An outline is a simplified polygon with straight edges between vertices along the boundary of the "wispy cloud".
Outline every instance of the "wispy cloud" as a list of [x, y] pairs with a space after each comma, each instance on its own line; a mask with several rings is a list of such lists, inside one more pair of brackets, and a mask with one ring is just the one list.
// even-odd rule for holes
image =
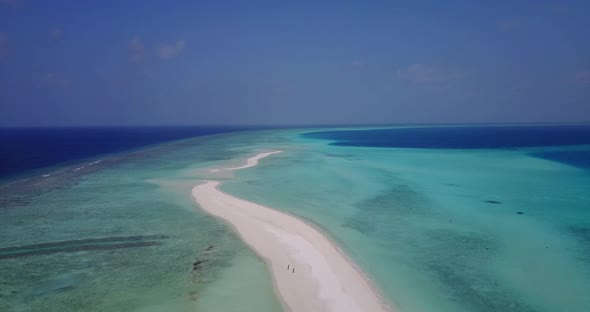
[[71, 81], [63, 76], [63, 75], [53, 72], [49, 72], [41, 75], [40, 80], [40, 85], [43, 87], [55, 89], [63, 89], [67, 88], [71, 85]]
[[50, 33], [50, 35], [52, 39], [57, 41], [61, 39], [62, 37], [62, 33], [63, 33], [61, 29], [59, 28], [53, 28]]
[[[134, 36], [129, 42], [129, 57], [131, 62], [136, 63], [145, 63], [150, 57], [151, 53], [148, 52], [152, 49], [150, 48], [146, 48], [142, 39], [138, 36]], [[185, 40], [177, 40], [176, 42], [167, 44], [163, 44], [157, 47], [155, 51], [155, 55], [160, 59], [165, 60], [175, 58], [183, 52], [185, 48]]]
[[585, 70], [587, 71], [580, 71], [574, 74], [574, 77], [575, 81], [583, 83], [590, 83], [590, 70]]
[[18, 6], [21, 2], [20, 0], [0, 0], [0, 5], [4, 5], [14, 7]]
[[173, 44], [164, 44], [157, 48], [157, 54], [161, 59], [169, 59], [177, 57], [180, 53], [182, 53], [185, 47], [185, 41], [183, 40], [178, 40]]
[[141, 40], [138, 36], [134, 36], [130, 41], [129, 45], [130, 55], [130, 60], [135, 63], [142, 63], [145, 61], [146, 57], [146, 51], [143, 44]]
[[424, 64], [420, 63], [415, 63], [417, 64], [412, 64], [405, 68], [398, 70], [396, 74], [397, 78], [402, 80], [420, 84], [435, 83], [444, 82], [449, 80], [453, 76], [431, 65]]
[[355, 68], [364, 68], [366, 65], [364, 61], [360, 60], [356, 59], [358, 60], [354, 60], [351, 62], [351, 66]]
[[9, 48], [8, 47], [8, 37], [4, 32], [0, 32], [0, 60], [7, 56]]
[[499, 22], [498, 24], [498, 28], [503, 31], [511, 31], [523, 28], [527, 26], [528, 22], [527, 18], [521, 17], [516, 17], [508, 19]]
[[550, 5], [549, 8], [551, 12], [556, 13], [562, 15], [568, 15], [572, 10], [569, 5], [563, 4], [557, 4], [553, 5]]

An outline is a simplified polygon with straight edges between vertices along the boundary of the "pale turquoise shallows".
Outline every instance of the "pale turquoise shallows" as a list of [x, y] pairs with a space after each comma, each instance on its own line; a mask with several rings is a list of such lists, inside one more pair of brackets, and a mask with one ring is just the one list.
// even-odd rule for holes
[[[246, 158], [271, 149], [284, 151], [262, 160], [257, 166], [222, 176], [223, 190], [236, 196], [298, 215], [323, 229], [362, 267], [387, 299], [404, 312], [435, 311], [588, 311], [590, 298], [590, 174], [584, 170], [529, 156], [525, 150], [433, 150], [329, 146], [325, 141], [302, 139], [298, 134], [307, 130], [270, 130], [229, 134], [181, 141], [107, 159], [85, 171], [73, 173], [69, 168], [56, 169], [50, 180], [34, 177], [27, 181], [2, 185], [3, 208], [0, 223], [1, 248], [64, 241], [71, 246], [76, 239], [126, 237], [123, 243], [133, 245], [135, 236], [145, 236], [139, 241], [157, 243], [148, 246], [49, 253], [0, 260], [0, 311], [281, 311], [280, 304], [272, 289], [272, 279], [263, 262], [239, 240], [227, 225], [201, 212], [191, 199], [190, 190], [198, 182], [215, 176], [208, 169], [242, 164]], [[87, 243], [95, 246], [111, 242]]]
[[[190, 188], [198, 181], [184, 175], [186, 169], [245, 156], [231, 150], [241, 145], [238, 140], [234, 145], [230, 135], [181, 141], [127, 154], [105, 158], [97, 164], [75, 171], [78, 165], [62, 168], [53, 168], [47, 178], [39, 176], [18, 181], [9, 181], [1, 185], [0, 252], [0, 311], [223, 311], [281, 311], [281, 306], [272, 289], [271, 277], [263, 262], [239, 240], [225, 224], [201, 212], [191, 199]], [[11, 258], [6, 256], [31, 252], [35, 253]], [[7, 247], [20, 247], [17, 251], [1, 250]], [[48, 242], [51, 246], [34, 245]], [[96, 160], [87, 160], [86, 165]], [[45, 251], [49, 254], [34, 254]]]
[[310, 220], [330, 233], [375, 281], [386, 297], [406, 311], [585, 311], [590, 303], [590, 257], [589, 238], [590, 210], [590, 175], [584, 170], [529, 156], [527, 150], [428, 150], [329, 146], [323, 141], [304, 140], [295, 135], [282, 139], [293, 143], [285, 148], [285, 153], [272, 156], [256, 169], [236, 173], [239, 179], [230, 181], [222, 187], [225, 191], [249, 200], [294, 213]]

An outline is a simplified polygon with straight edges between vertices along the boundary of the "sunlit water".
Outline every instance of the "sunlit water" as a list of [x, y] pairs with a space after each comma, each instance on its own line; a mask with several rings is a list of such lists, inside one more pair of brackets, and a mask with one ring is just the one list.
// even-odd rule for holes
[[[448, 149], [386, 148], [329, 145], [330, 141], [301, 136], [310, 130], [272, 130], [230, 134], [186, 140], [108, 159], [75, 172], [79, 165], [53, 170], [50, 177], [35, 176], [25, 180], [4, 183], [0, 190], [0, 311], [278, 311], [282, 308], [272, 289], [272, 280], [263, 262], [238, 239], [229, 226], [201, 212], [190, 197], [190, 188], [201, 180], [213, 178], [224, 181], [223, 190], [241, 198], [291, 212], [319, 226], [344, 248], [372, 279], [386, 298], [405, 311], [587, 311], [590, 299], [590, 172], [582, 167], [546, 159], [558, 151], [588, 149], [584, 147], [485, 149]], [[285, 152], [263, 159], [258, 166], [232, 173], [212, 174], [208, 169], [238, 165], [256, 153], [279, 149]]]

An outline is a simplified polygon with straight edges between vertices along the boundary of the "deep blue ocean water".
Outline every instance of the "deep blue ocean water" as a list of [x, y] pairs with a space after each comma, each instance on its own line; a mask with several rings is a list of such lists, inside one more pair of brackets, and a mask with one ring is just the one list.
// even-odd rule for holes
[[178, 139], [221, 133], [245, 130], [247, 129], [243, 127], [151, 127], [107, 127], [103, 128], [0, 128], [0, 177], [12, 176], [31, 170], [54, 165], [79, 159], [93, 157], [98, 155], [125, 151], [131, 149]]
[[[565, 147], [581, 145], [590, 145], [590, 125], [523, 125], [518, 126], [459, 126], [398, 128], [363, 130], [345, 130], [310, 132], [302, 135], [307, 138], [329, 140], [333, 141], [329, 145], [343, 146], [398, 148], [454, 149], [509, 149], [539, 147]], [[579, 147], [581, 148], [552, 151], [531, 152], [531, 156], [542, 158], [584, 168], [590, 168], [590, 147]]]
[[335, 140], [331, 145], [346, 146], [413, 148], [462, 149], [509, 148], [551, 146], [560, 146], [590, 144], [590, 125], [539, 125], [537, 126], [473, 126], [417, 127], [364, 130], [347, 130], [312, 132], [304, 134], [305, 137], [318, 139]]
[[577, 150], [557, 151], [535, 152], [529, 155], [536, 157], [555, 161], [568, 164], [576, 167], [590, 169], [590, 149], [585, 150]]

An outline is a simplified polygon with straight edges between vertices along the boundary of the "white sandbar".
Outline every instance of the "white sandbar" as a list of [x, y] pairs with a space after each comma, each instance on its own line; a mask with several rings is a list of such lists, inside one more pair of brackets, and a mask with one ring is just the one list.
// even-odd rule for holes
[[[367, 279], [355, 264], [350, 261], [335, 244], [315, 228], [294, 216], [231, 196], [216, 189], [220, 182], [209, 181], [193, 188], [192, 193], [199, 205], [206, 211], [231, 223], [244, 241], [258, 254], [265, 259], [273, 274], [275, 286], [286, 309], [293, 311], [337, 311], [341, 312], [364, 311], [391, 311], [390, 307], [383, 301]], [[255, 166], [260, 159], [280, 151], [263, 153], [249, 159], [246, 165], [225, 170], [235, 170]]]
[[271, 151], [273, 152], [269, 152], [261, 153], [255, 156], [248, 159], [245, 165], [237, 167], [218, 169], [213, 169], [209, 172], [217, 172], [223, 170], [229, 171], [243, 169], [256, 166], [257, 165], [259, 160], [263, 158], [267, 157], [273, 154], [279, 153], [282, 151]]

